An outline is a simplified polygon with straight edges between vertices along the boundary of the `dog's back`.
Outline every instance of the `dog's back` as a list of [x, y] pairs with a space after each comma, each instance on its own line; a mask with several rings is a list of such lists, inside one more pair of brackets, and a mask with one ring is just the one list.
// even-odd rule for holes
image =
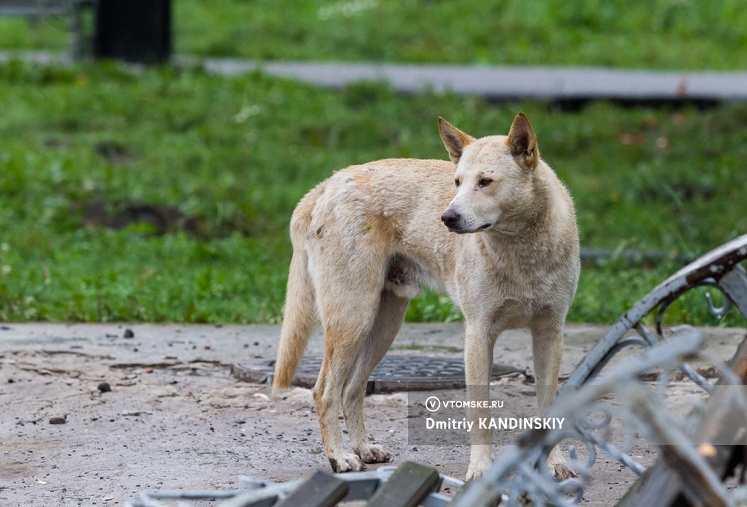
[[[446, 161], [411, 159], [386, 159], [340, 170], [307, 193], [298, 204], [292, 216], [290, 230], [293, 252], [287, 287], [285, 311], [273, 383], [273, 391], [285, 390], [290, 384], [318, 317], [314, 280], [309, 274], [315, 267], [310, 265], [309, 247], [329, 241], [330, 248], [316, 261], [334, 265], [334, 271], [349, 274], [351, 284], [356, 285], [357, 263], [347, 255], [362, 245], [387, 260], [380, 268], [382, 275], [379, 291], [387, 288], [409, 298], [418, 296], [421, 285], [448, 291], [458, 305], [453, 282], [459, 241], [470, 241], [475, 237], [450, 233], [438, 218], [454, 197], [454, 165]], [[511, 284], [524, 295], [544, 269], [537, 269], [548, 261], [547, 270], [568, 269], [577, 273], [578, 264], [558, 257], [577, 257], [577, 235], [572, 201], [565, 188], [549, 167], [541, 162], [536, 179], [542, 180], [542, 189], [523, 193], [523, 199], [516, 207], [516, 213], [536, 214], [539, 207], [552, 206], [551, 220], [540, 239], [531, 238], [526, 230], [506, 237], [501, 261], [516, 265], [501, 268], [521, 277]], [[503, 227], [510, 228], [523, 223], [514, 216]], [[570, 272], [564, 277], [571, 281], [575, 276]], [[565, 250], [548, 254], [550, 249]]]
[[[446, 256], [454, 250], [455, 237], [440, 224], [438, 217], [453, 196], [453, 165], [447, 161], [410, 159], [386, 159], [340, 170], [307, 193], [298, 204], [291, 218], [290, 232], [293, 249], [286, 294], [285, 312], [273, 381], [273, 392], [288, 388], [318, 319], [314, 281], [310, 275], [309, 250], [310, 243], [321, 243], [329, 233], [336, 247], [325, 256], [324, 262], [337, 264], [337, 271], [350, 271], [351, 283], [355, 284], [356, 270], [344, 254], [352, 242], [365, 244], [368, 249], [384, 252], [390, 261], [382, 269], [381, 291], [385, 286], [410, 297], [418, 295], [421, 284], [443, 289], [442, 280], [450, 277], [453, 266], [438, 261], [437, 251]], [[332, 223], [344, 234], [332, 232]]]

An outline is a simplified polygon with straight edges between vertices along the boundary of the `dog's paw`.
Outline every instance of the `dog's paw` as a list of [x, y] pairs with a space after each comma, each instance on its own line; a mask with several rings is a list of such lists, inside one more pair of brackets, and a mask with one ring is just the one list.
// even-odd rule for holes
[[382, 446], [370, 444], [364, 444], [355, 451], [364, 463], [385, 463], [391, 461], [391, 456]]
[[475, 466], [469, 465], [467, 473], [465, 477], [465, 481], [471, 481], [480, 479], [487, 468], [485, 467]]
[[569, 468], [567, 462], [563, 457], [559, 448], [556, 445], [552, 450], [548, 458], [547, 463], [548, 468], [553, 477], [561, 481], [563, 480], [577, 477], [576, 472]]
[[576, 478], [578, 476], [576, 472], [571, 469], [564, 463], [548, 463], [548, 466], [553, 476], [560, 481], [572, 478]]
[[475, 471], [470, 469], [469, 468], [465, 477], [465, 481], [471, 481], [475, 480], [480, 479], [483, 473], [483, 471]]
[[471, 451], [470, 460], [465, 480], [470, 481], [480, 479], [485, 471], [489, 469], [492, 463], [492, 451], [490, 445], [473, 445]]
[[344, 453], [335, 458], [328, 458], [333, 471], [337, 473], [362, 471], [366, 469], [365, 464], [354, 454]]

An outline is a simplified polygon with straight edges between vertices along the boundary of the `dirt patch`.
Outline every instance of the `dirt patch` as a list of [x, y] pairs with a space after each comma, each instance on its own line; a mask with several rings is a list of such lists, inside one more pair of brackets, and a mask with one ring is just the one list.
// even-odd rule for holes
[[[271, 399], [269, 386], [240, 382], [230, 377], [227, 365], [204, 363], [116, 366], [102, 364], [106, 358], [72, 354], [55, 356], [56, 367], [49, 367], [50, 356], [42, 351], [12, 354], [12, 363], [3, 367], [0, 397], [6, 416], [2, 424], [3, 442], [0, 487], [0, 504], [17, 505], [53, 503], [60, 505], [115, 505], [138, 495], [141, 490], [160, 489], [198, 490], [235, 488], [240, 475], [256, 476], [274, 481], [289, 481], [329, 467], [322, 446], [310, 390], [296, 387], [280, 399]], [[462, 478], [466, 470], [469, 452], [468, 446], [415, 445], [408, 441], [406, 392], [366, 397], [367, 428], [373, 439], [393, 452], [395, 465], [410, 459], [436, 467], [441, 473]], [[532, 413], [534, 409], [534, 388], [514, 379], [503, 385], [508, 412]], [[636, 477], [615, 463], [608, 462], [606, 477], [598, 477], [598, 486], [606, 490], [601, 498], [617, 498]], [[97, 389], [102, 382], [110, 384], [111, 392]], [[64, 424], [53, 424], [54, 418], [64, 418]], [[508, 445], [511, 441], [508, 434], [501, 444]]]
[[[242, 474], [280, 482], [297, 479], [317, 470], [328, 470], [310, 390], [296, 387], [277, 400], [271, 397], [269, 385], [241, 382], [230, 376], [232, 358], [273, 357], [278, 328], [267, 326], [217, 328], [212, 326], [175, 328], [152, 326], [133, 327], [135, 336], [125, 337], [122, 327], [82, 326], [14, 327], [0, 335], [0, 505], [120, 505], [145, 490], [203, 490], [236, 488]], [[444, 474], [462, 479], [467, 469], [469, 448], [461, 445], [419, 445], [408, 440], [407, 393], [369, 395], [365, 401], [368, 435], [393, 453], [395, 465], [410, 459], [436, 468]], [[612, 459], [603, 458], [582, 505], [607, 505], [620, 498], [637, 477]], [[518, 376], [500, 380], [505, 406], [500, 415], [533, 415], [535, 408], [534, 388]], [[401, 338], [431, 345], [455, 345], [462, 338], [406, 326]], [[524, 336], [507, 335], [502, 359], [526, 368]], [[567, 339], [569, 360], [575, 360], [590, 343], [579, 338], [591, 328], [581, 328]], [[636, 448], [634, 457], [646, 466], [656, 459], [651, 449]], [[718, 338], [725, 347], [743, 336], [743, 332], [725, 332]], [[500, 434], [496, 452], [513, 442], [515, 433]], [[309, 353], [319, 353], [319, 336], [313, 337]], [[110, 390], [99, 388], [105, 382]]]
[[107, 203], [100, 200], [79, 205], [83, 213], [84, 226], [89, 227], [105, 227], [113, 229], [121, 229], [132, 226], [142, 226], [146, 232], [156, 235], [163, 235], [168, 233], [185, 232], [193, 234], [197, 234], [199, 230], [199, 222], [197, 218], [185, 214], [175, 207], [156, 204], [132, 203]]

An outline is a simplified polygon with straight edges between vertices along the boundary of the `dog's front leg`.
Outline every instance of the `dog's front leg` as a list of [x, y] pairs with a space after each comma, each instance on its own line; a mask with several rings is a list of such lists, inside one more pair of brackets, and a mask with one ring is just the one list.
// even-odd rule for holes
[[[563, 341], [562, 318], [558, 324], [557, 319], [537, 319], [531, 325], [533, 357], [536, 392], [540, 413], [544, 415], [552, 404], [556, 396], [558, 385], [558, 378], [563, 352]], [[558, 478], [563, 479], [576, 476], [568, 467], [557, 445], [552, 450], [548, 459], [548, 464], [553, 474]]]
[[540, 412], [543, 416], [554, 400], [557, 391], [560, 366], [562, 360], [563, 338], [562, 329], [540, 322], [534, 322], [531, 328], [532, 338], [532, 351], [534, 367], [536, 392]]
[[[493, 348], [494, 341], [490, 339], [487, 327], [474, 324], [467, 322], [465, 332], [465, 373], [469, 400], [473, 402], [482, 401], [489, 402], [490, 369], [492, 364]], [[490, 466], [492, 459], [492, 430], [485, 425], [480, 426], [479, 421], [487, 421], [490, 416], [489, 403], [481, 403], [468, 409], [468, 417], [473, 426], [470, 435], [471, 448], [469, 465], [465, 480], [478, 479]]]

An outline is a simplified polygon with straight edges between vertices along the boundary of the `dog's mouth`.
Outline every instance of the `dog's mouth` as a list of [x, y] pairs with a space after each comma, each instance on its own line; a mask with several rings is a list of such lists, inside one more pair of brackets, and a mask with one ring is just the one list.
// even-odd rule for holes
[[493, 224], [487, 223], [482, 225], [476, 229], [472, 230], [467, 230], [456, 228], [454, 228], [447, 226], [447, 229], [451, 232], [459, 234], [466, 234], [473, 233], [485, 230], [489, 228]]

